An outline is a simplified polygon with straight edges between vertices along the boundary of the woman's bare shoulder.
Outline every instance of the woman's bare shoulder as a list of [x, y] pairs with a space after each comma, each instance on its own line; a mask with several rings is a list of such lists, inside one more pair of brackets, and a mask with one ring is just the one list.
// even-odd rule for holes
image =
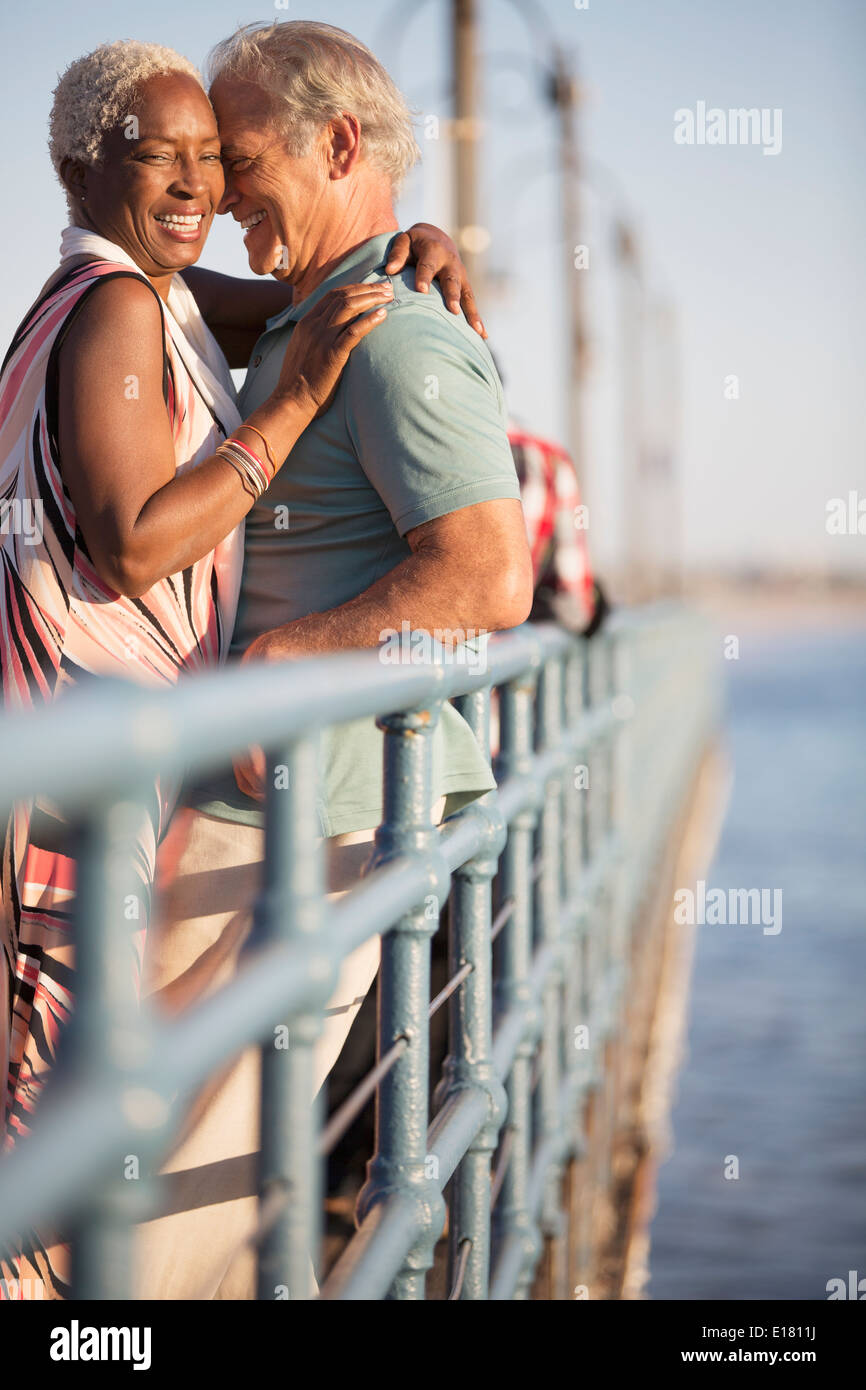
[[90, 288], [66, 334], [64, 346], [83, 343], [108, 343], [121, 338], [126, 350], [136, 342], [143, 347], [161, 346], [163, 334], [163, 320], [160, 301], [155, 289], [141, 276], [118, 265], [118, 274], [102, 273]]

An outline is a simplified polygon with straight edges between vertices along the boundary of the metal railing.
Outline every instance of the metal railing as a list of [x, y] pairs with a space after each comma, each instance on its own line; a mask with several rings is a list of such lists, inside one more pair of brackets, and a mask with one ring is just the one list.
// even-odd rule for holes
[[[527, 1298], [543, 1250], [569, 1240], [560, 1187], [567, 1166], [586, 1152], [585, 1100], [605, 1086], [605, 1042], [616, 1035], [628, 1004], [632, 950], [654, 881], [715, 722], [716, 680], [702, 620], [672, 605], [622, 614], [588, 644], [552, 626], [527, 627], [491, 640], [485, 670], [454, 663], [384, 666], [373, 652], [213, 673], [158, 693], [107, 681], [0, 725], [0, 814], [35, 793], [56, 803], [81, 835], [76, 913], [77, 994], [65, 1065], [49, 1085], [30, 1134], [0, 1164], [0, 1243], [26, 1228], [61, 1220], [73, 1231], [73, 1287], [76, 1298], [131, 1298], [132, 1227], [149, 1214], [147, 1180], [124, 1181], [122, 1162], [131, 1149], [154, 1169], [196, 1088], [251, 1042], [263, 1045], [258, 1298], [310, 1297], [310, 1258], [320, 1250], [322, 1160], [375, 1091], [377, 1145], [357, 1207], [358, 1227], [321, 1289], [322, 1299], [421, 1298], [447, 1216], [451, 1299]], [[253, 741], [289, 774], [267, 790], [265, 887], [256, 909], [256, 946], [233, 981], [169, 1022], [135, 1003], [129, 927], [117, 910], [128, 891], [135, 810], [155, 776], [207, 771]], [[322, 843], [314, 819], [317, 733], [329, 724], [374, 715], [384, 731], [384, 812], [370, 865], [360, 884], [335, 903], [325, 898]], [[377, 932], [382, 934], [376, 1067], [323, 1129], [318, 1105], [311, 1104], [313, 1044], [342, 959]], [[436, 828], [431, 822], [433, 728], [445, 699], [453, 699], [489, 757], [492, 707], [498, 727], [497, 788]], [[435, 1095], [428, 1094], [429, 1018], [447, 1001], [450, 1045]], [[449, 984], [431, 1002], [430, 945], [449, 897]], [[290, 1048], [272, 1045], [277, 1025], [289, 1028]], [[595, 1178], [611, 1163], [608, 1133]]]

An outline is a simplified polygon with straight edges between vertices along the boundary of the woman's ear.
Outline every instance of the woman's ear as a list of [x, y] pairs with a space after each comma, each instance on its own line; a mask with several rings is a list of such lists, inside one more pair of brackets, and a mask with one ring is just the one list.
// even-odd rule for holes
[[78, 160], [67, 157], [60, 162], [60, 177], [64, 187], [70, 196], [82, 201], [86, 200], [86, 167]]

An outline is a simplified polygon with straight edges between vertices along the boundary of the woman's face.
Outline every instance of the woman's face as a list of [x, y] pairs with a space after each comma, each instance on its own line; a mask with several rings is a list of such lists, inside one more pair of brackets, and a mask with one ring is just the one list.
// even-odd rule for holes
[[120, 128], [105, 135], [100, 166], [86, 168], [72, 190], [85, 192], [84, 201], [76, 205], [76, 220], [123, 247], [146, 275], [156, 278], [182, 270], [198, 261], [224, 189], [217, 122], [207, 97], [196, 81], [183, 73], [149, 78]]

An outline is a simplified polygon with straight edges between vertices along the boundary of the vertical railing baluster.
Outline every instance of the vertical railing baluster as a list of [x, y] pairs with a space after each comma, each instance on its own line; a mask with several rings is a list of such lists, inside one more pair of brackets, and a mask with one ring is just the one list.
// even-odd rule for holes
[[614, 831], [618, 838], [618, 853], [615, 879], [617, 896], [618, 930], [618, 948], [623, 958], [629, 958], [630, 946], [629, 924], [627, 919], [623, 869], [624, 849], [633, 832], [630, 791], [632, 776], [632, 723], [635, 707], [632, 694], [633, 682], [633, 648], [621, 634], [611, 635], [611, 690], [617, 702], [616, 711], [619, 720], [613, 736], [612, 818]]
[[[582, 878], [585, 870], [583, 837], [589, 791], [588, 780], [588, 750], [582, 745], [577, 752], [575, 763], [565, 781], [564, 832], [564, 860], [566, 902], [579, 904]], [[566, 1019], [571, 1031], [565, 1038], [566, 1053], [574, 1070], [585, 1069], [586, 1056], [585, 1035], [575, 1035], [575, 1029], [589, 1022], [582, 1012], [581, 995], [583, 986], [582, 943], [584, 928], [583, 912], [576, 911], [569, 924], [569, 947], [566, 972]], [[579, 725], [583, 712], [583, 676], [585, 661], [583, 647], [575, 643], [567, 656], [564, 686], [564, 719], [566, 732], [571, 732]], [[580, 1149], [583, 1139], [581, 1113], [578, 1105], [575, 1117], [575, 1147]]]
[[147, 825], [146, 800], [130, 796], [100, 805], [71, 833], [77, 871], [74, 916], [75, 996], [67, 1037], [62, 1041], [53, 1085], [61, 1089], [65, 1079], [123, 1079], [122, 1106], [142, 1138], [141, 1151], [124, 1155], [76, 1216], [71, 1232], [71, 1287], [75, 1300], [131, 1299], [135, 1294], [132, 1281], [132, 1224], [143, 1216], [148, 1190], [149, 1140], [168, 1115], [165, 1100], [151, 1090], [136, 1085], [136, 1075], [147, 1063], [148, 1038], [139, 1000], [141, 957], [134, 939], [147, 925], [152, 888], [136, 871], [138, 838]]
[[[592, 1174], [591, 1126], [597, 1050], [593, 1014], [593, 941], [594, 913], [589, 902], [584, 900], [580, 931], [580, 987], [579, 992], [581, 1020], [588, 1031], [584, 1038], [588, 1045], [583, 1051], [584, 1079], [584, 1096], [580, 1117], [583, 1134], [583, 1152], [579, 1165], [576, 1199], [578, 1232], [575, 1284], [585, 1284], [588, 1278], [590, 1253], [592, 1206]], [[583, 756], [586, 762], [587, 786], [581, 808], [581, 843], [580, 856], [582, 878], [586, 878], [591, 867], [596, 789], [595, 782], [598, 772], [595, 741], [591, 740], [584, 745]], [[587, 716], [592, 710], [592, 641], [583, 641], [582, 646], [581, 683], [581, 708]]]
[[[542, 1227], [548, 1240], [552, 1297], [557, 1298], [555, 1290], [563, 1281], [562, 1239], [563, 1223], [559, 1189], [562, 1175], [562, 1118], [559, 1113], [559, 1093], [561, 1069], [561, 994], [563, 967], [560, 950], [562, 823], [562, 772], [549, 779], [545, 791], [538, 838], [541, 860], [541, 870], [537, 888], [537, 942], [557, 953], [555, 963], [548, 973], [542, 993], [542, 1047], [537, 1109], [541, 1143], [553, 1145], [554, 1156], [546, 1175], [542, 1208]], [[539, 690], [537, 746], [542, 753], [556, 750], [561, 744], [562, 722], [562, 667], [560, 657], [549, 657], [542, 668]]]
[[[377, 1202], [400, 1192], [416, 1205], [423, 1227], [389, 1292], [388, 1299], [419, 1300], [424, 1297], [426, 1271], [432, 1266], [434, 1247], [444, 1225], [445, 1207], [438, 1187], [428, 1179], [425, 1170], [429, 1101], [429, 1023], [431, 938], [439, 926], [439, 908], [448, 894], [444, 868], [437, 884], [437, 910], [429, 912], [423, 900], [383, 937], [378, 1000], [378, 1058], [382, 1057], [401, 1036], [409, 1045], [379, 1086], [376, 1107], [376, 1154], [368, 1165], [368, 1178], [358, 1198], [358, 1217], [361, 1221]], [[407, 852], [435, 851], [439, 836], [431, 821], [432, 789], [432, 740], [439, 713], [438, 702], [425, 709], [388, 716], [376, 721], [384, 733], [384, 820], [376, 831], [373, 867]]]
[[563, 936], [562, 1039], [564, 1069], [566, 1073], [574, 1071], [576, 1060], [573, 1036], [573, 1029], [576, 1019], [575, 999], [579, 976], [578, 950], [579, 919], [576, 907], [580, 884], [580, 864], [579, 855], [580, 833], [579, 800], [584, 791], [577, 761], [571, 740], [580, 716], [580, 677], [577, 648], [574, 643], [563, 656], [561, 691], [562, 698], [561, 717], [563, 740], [569, 747], [569, 761], [562, 776], [561, 894], [564, 910], [562, 917]]
[[[587, 940], [587, 970], [592, 1029], [591, 1050], [593, 1083], [600, 1088], [603, 1083], [604, 1050], [600, 1027], [603, 1021], [603, 997], [607, 944], [605, 890], [595, 882], [586, 922]], [[590, 762], [592, 789], [589, 806], [589, 866], [591, 871], [596, 869], [604, 849], [607, 826], [607, 807], [609, 798], [607, 739], [606, 733], [596, 733], [591, 741]], [[602, 633], [588, 645], [589, 708], [594, 712], [604, 705], [607, 690], [605, 654]], [[597, 1113], [598, 1090], [592, 1106]]]
[[[506, 1108], [505, 1091], [495, 1074], [491, 1057], [492, 1036], [491, 885], [507, 832], [491, 793], [473, 804], [473, 815], [484, 805], [490, 828], [484, 849], [455, 872], [452, 886], [449, 933], [449, 977], [469, 963], [473, 970], [452, 997], [449, 1006], [449, 1054], [443, 1068], [443, 1080], [436, 1097], [438, 1105], [465, 1087], [482, 1088], [488, 1093], [488, 1119], [475, 1137], [452, 1179], [449, 1220], [449, 1283], [454, 1283], [464, 1242], [470, 1242], [460, 1294], [461, 1300], [485, 1300], [489, 1289], [491, 1204], [490, 1163]], [[487, 759], [490, 755], [490, 692], [484, 690], [461, 698], [454, 703], [469, 725]]]
[[[587, 1260], [586, 1278], [598, 1278], [597, 1251], [593, 1249], [591, 1227], [593, 1212], [602, 1212], [607, 1220], [613, 1132], [615, 1117], [618, 1039], [610, 1034], [611, 1010], [610, 989], [614, 964], [614, 887], [607, 872], [603, 881], [595, 885], [587, 921], [587, 980], [592, 1027], [591, 1045], [592, 1069], [587, 1161], [585, 1166], [586, 1200], [584, 1208], [584, 1254]], [[591, 864], [605, 864], [613, 829], [613, 760], [614, 734], [609, 730], [594, 738], [591, 760], [593, 792], [591, 802], [590, 832]], [[609, 709], [614, 690], [609, 633], [599, 633], [589, 646], [589, 692], [592, 709]]]
[[[572, 1115], [564, 1117], [571, 1134], [567, 1176], [567, 1286], [570, 1291], [578, 1284], [580, 1228], [579, 1216], [581, 1165], [585, 1147], [584, 1113], [586, 1072], [588, 1053], [587, 1019], [582, 1008], [583, 975], [582, 962], [584, 921], [582, 912], [576, 909], [569, 918], [567, 953], [564, 971], [564, 1045], [567, 1071], [571, 1077]], [[582, 838], [588, 792], [586, 747], [576, 749], [569, 772], [564, 779], [564, 821], [563, 858], [565, 899], [571, 905], [578, 906], [583, 869]], [[574, 640], [566, 657], [563, 690], [564, 729], [569, 736], [579, 726], [583, 708], [583, 679], [584, 657], [583, 645]]]
[[[531, 1075], [540, 1023], [537, 1013], [527, 1013], [526, 1029], [505, 1084], [508, 1106], [506, 1125], [511, 1137], [509, 1158], [495, 1211], [494, 1240], [497, 1251], [509, 1240], [519, 1240], [524, 1251], [520, 1274], [515, 1287], [515, 1299], [528, 1299], [533, 1273], [540, 1251], [540, 1235], [528, 1203], [533, 1134]], [[537, 815], [535, 804], [528, 805], [511, 821], [500, 867], [500, 898], [514, 907], [497, 943], [494, 999], [497, 1016], [519, 1006], [528, 1009], [530, 1001], [530, 974], [533, 950], [533, 846]], [[496, 766], [497, 778], [532, 779], [533, 750], [533, 712], [537, 675], [532, 669], [508, 683], [500, 690], [500, 750]]]
[[[257, 1298], [303, 1300], [313, 1297], [312, 1264], [317, 1259], [321, 1225], [320, 1172], [314, 1153], [319, 1108], [313, 1102], [313, 1048], [321, 1027], [321, 1010], [313, 1010], [282, 1019], [262, 1047], [261, 1138], [259, 1177], [259, 1216], [265, 1228], [258, 1259]], [[256, 943], [267, 946], [314, 937], [321, 927], [324, 901], [323, 846], [314, 814], [317, 780], [317, 745], [313, 739], [301, 739], [283, 753], [267, 758], [270, 771], [267, 791], [264, 890], [257, 910]], [[334, 972], [335, 963], [323, 958], [317, 982], [321, 987]]]
[[[604, 1047], [599, 1014], [599, 993], [602, 973], [601, 956], [603, 949], [604, 917], [600, 894], [593, 890], [586, 898], [581, 934], [581, 1010], [588, 1033], [589, 1046], [586, 1052], [585, 1102], [583, 1107], [584, 1131], [584, 1155], [581, 1159], [577, 1199], [579, 1233], [577, 1258], [578, 1282], [589, 1287], [592, 1279], [593, 1239], [593, 1218], [596, 1197], [601, 1098], [604, 1070]], [[592, 878], [602, 844], [602, 819], [605, 794], [605, 778], [603, 736], [595, 734], [584, 749], [588, 767], [588, 786], [582, 820], [582, 861], [584, 874]], [[584, 643], [583, 704], [586, 712], [593, 714], [601, 703], [599, 641], [598, 636]]]
[[[607, 1074], [604, 1079], [604, 1124], [601, 1158], [602, 1180], [609, 1191], [612, 1178], [612, 1163], [622, 1067], [622, 1054], [619, 1005], [615, 992], [618, 977], [622, 975], [624, 964], [621, 947], [618, 910], [619, 898], [617, 882], [608, 874], [602, 897], [604, 917], [605, 947], [603, 958]], [[605, 842], [610, 845], [616, 830], [617, 730], [611, 729], [604, 742], [605, 772], [605, 800], [603, 818], [603, 831]], [[609, 707], [617, 695], [617, 673], [615, 655], [615, 640], [610, 632], [603, 632], [600, 653], [600, 697]]]

